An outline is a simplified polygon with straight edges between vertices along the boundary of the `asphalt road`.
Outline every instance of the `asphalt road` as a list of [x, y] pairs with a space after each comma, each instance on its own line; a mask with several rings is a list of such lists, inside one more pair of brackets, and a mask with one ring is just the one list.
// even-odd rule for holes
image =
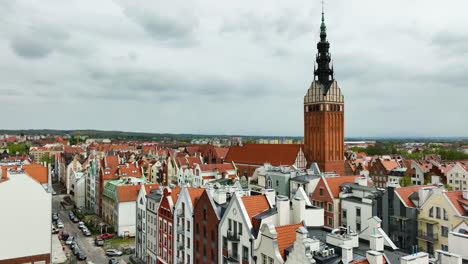
[[[60, 204], [64, 196], [65, 195], [54, 195], [52, 200], [52, 204], [53, 212], [58, 212], [60, 218], [64, 224], [64, 229], [68, 231], [71, 235], [75, 237], [75, 240], [79, 247], [87, 256], [87, 260], [92, 262], [96, 264], [104, 264], [108, 263], [109, 258], [105, 254], [104, 250], [100, 247], [94, 246], [94, 240], [95, 236], [90, 236], [88, 237], [83, 235], [82, 231], [78, 228], [78, 224], [72, 222], [69, 217], [69, 211], [64, 209]], [[85, 263], [85, 261], [80, 261], [77, 263]], [[119, 258], [122, 259], [122, 257]]]

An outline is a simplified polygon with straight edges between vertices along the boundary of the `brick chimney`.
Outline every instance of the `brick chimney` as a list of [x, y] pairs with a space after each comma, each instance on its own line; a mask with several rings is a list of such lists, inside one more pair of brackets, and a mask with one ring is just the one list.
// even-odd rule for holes
[[1, 179], [4, 180], [8, 179], [7, 168], [6, 166], [2, 166], [1, 168], [2, 172], [1, 177], [2, 175]]

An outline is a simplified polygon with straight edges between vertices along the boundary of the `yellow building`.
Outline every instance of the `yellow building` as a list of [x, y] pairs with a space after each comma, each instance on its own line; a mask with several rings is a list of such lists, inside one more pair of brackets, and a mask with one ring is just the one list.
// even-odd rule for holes
[[450, 231], [463, 222], [468, 223], [468, 215], [466, 209], [468, 209], [468, 190], [464, 191], [446, 191], [440, 188], [436, 188], [426, 191], [429, 192], [421, 195], [429, 195], [429, 197], [420, 208], [420, 211], [418, 217], [418, 245], [421, 251], [425, 251], [434, 256], [434, 251], [439, 249], [446, 251], [450, 251], [449, 239], [448, 239]]

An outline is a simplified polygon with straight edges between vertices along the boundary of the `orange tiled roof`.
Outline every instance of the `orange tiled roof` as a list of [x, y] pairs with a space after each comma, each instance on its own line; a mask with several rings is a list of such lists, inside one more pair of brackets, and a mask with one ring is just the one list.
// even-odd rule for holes
[[448, 199], [452, 205], [453, 205], [460, 215], [464, 216], [465, 215], [465, 211], [463, 207], [460, 203], [460, 202], [464, 202], [464, 203], [468, 202], [468, 201], [463, 199], [463, 191], [446, 191], [448, 192], [444, 192], [444, 194]]
[[149, 194], [151, 190], [159, 188], [159, 184], [147, 184], [143, 185], [127, 185], [119, 186], [117, 187], [118, 197], [119, 202], [123, 202], [136, 201], [141, 187], [145, 185], [145, 190], [147, 194]]
[[398, 162], [394, 160], [382, 160], [381, 162], [384, 167], [389, 171], [395, 169], [395, 168], [400, 166]]
[[356, 177], [362, 177], [360, 176], [340, 176], [336, 177], [327, 177], [323, 178], [326, 182], [331, 191], [334, 198], [338, 198], [341, 190], [340, 187], [343, 183], [348, 183], [346, 182], [354, 183]]
[[201, 172], [202, 171], [212, 171], [216, 169], [217, 169], [219, 173], [222, 173], [227, 171], [228, 170], [234, 170], [234, 168], [233, 164], [229, 163], [225, 163], [227, 164], [204, 164], [200, 165]]
[[37, 181], [42, 184], [48, 182], [48, 168], [40, 164], [31, 164], [29, 165], [23, 165], [22, 168], [28, 175]]
[[193, 188], [189, 187], [187, 189], [189, 193], [190, 197], [193, 207], [194, 209], [198, 200], [196, 198], [201, 196], [205, 190], [204, 188]]
[[250, 220], [256, 215], [268, 209], [270, 209], [270, 206], [267, 200], [265, 195], [253, 195], [255, 196], [251, 196], [241, 197], [243, 203], [247, 211], [248, 216]]
[[435, 185], [425, 185], [423, 186], [411, 186], [407, 187], [395, 188], [395, 190], [406, 206], [409, 207], [415, 208], [416, 206], [409, 198], [410, 195], [415, 192], [418, 192], [419, 188], [430, 187]]
[[247, 144], [243, 146], [234, 146], [230, 147], [225, 159], [226, 162], [232, 162], [245, 164], [262, 165], [265, 163], [269, 163], [275, 166], [286, 165], [290, 165], [294, 164], [300, 149], [303, 148], [303, 145], [295, 144]]
[[296, 239], [296, 229], [303, 226], [302, 222], [297, 224], [288, 225], [280, 226], [276, 227], [277, 236], [278, 248], [283, 259], [284, 261], [285, 257], [284, 250], [288, 247], [292, 245]]
[[119, 165], [119, 159], [118, 155], [108, 155], [104, 157], [104, 166], [107, 167], [117, 167], [115, 166]]
[[180, 194], [181, 189], [178, 185], [177, 187], [171, 189], [171, 193], [170, 195], [174, 204], [175, 204], [178, 198], [179, 192]]

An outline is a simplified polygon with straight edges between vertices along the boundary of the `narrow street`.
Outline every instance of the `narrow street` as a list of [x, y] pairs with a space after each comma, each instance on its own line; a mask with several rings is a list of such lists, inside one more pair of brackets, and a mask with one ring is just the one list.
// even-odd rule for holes
[[[109, 258], [105, 254], [103, 248], [94, 245], [94, 240], [95, 236], [91, 236], [87, 237], [83, 235], [82, 231], [78, 227], [78, 225], [72, 222], [69, 217], [69, 211], [64, 209], [60, 204], [64, 196], [65, 195], [54, 195], [52, 200], [52, 204], [53, 212], [58, 212], [60, 218], [64, 224], [64, 229], [68, 231], [71, 235], [75, 237], [75, 240], [79, 247], [87, 256], [87, 260], [92, 262], [96, 264], [103, 264], [108, 263]], [[126, 260], [129, 258], [124, 256], [122, 257], [113, 257], [121, 260], [125, 259]], [[85, 261], [79, 261], [76, 263], [85, 263]], [[129, 262], [120, 261], [121, 264]], [[68, 250], [69, 250], [69, 246], [65, 246]]]

